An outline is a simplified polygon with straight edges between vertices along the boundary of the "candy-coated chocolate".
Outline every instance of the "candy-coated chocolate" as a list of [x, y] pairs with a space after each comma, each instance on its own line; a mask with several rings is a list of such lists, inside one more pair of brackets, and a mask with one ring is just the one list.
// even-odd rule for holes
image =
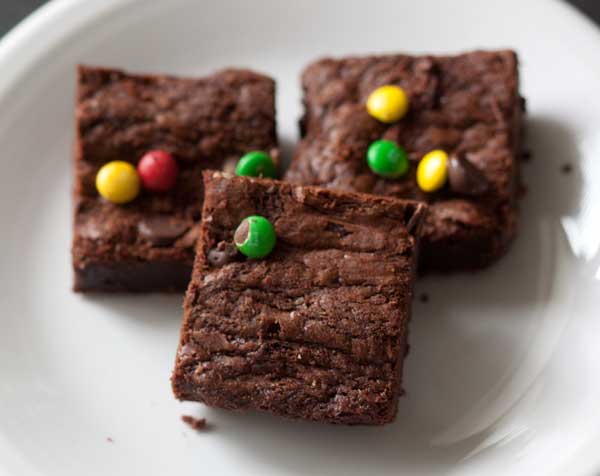
[[431, 151], [424, 156], [419, 163], [416, 176], [417, 182], [420, 188], [426, 192], [433, 192], [442, 188], [446, 183], [448, 175], [448, 156], [446, 152], [439, 149]]
[[408, 110], [409, 106], [409, 99], [405, 92], [401, 87], [393, 85], [385, 85], [374, 90], [368, 97], [366, 105], [368, 112], [371, 116], [384, 123], [392, 123], [397, 121], [404, 117]]
[[387, 178], [397, 178], [403, 175], [408, 171], [409, 163], [407, 154], [405, 150], [394, 142], [387, 140], [377, 140], [370, 145], [367, 154], [367, 162], [370, 168], [374, 173]]
[[241, 253], [250, 258], [261, 258], [267, 256], [274, 248], [276, 241], [276, 234], [273, 226], [265, 217], [254, 215], [246, 218], [242, 221], [236, 230], [234, 236], [234, 240], [237, 248]]
[[267, 153], [260, 151], [252, 151], [242, 156], [237, 164], [235, 171], [236, 175], [241, 176], [275, 178], [276, 176], [276, 167], [271, 157]]
[[140, 190], [140, 179], [135, 167], [130, 163], [123, 161], [112, 161], [101, 167], [96, 176], [96, 187], [100, 195], [107, 200], [113, 203], [121, 204], [129, 202], [136, 198]]
[[448, 173], [448, 181], [451, 190], [457, 193], [474, 196], [481, 195], [487, 192], [489, 188], [489, 182], [483, 173], [474, 165], [462, 155], [454, 154], [449, 158]]
[[179, 170], [177, 163], [173, 156], [167, 152], [162, 150], [155, 150], [147, 152], [140, 160], [137, 169], [143, 185], [148, 190], [158, 192], [166, 192], [172, 188], [176, 182]]

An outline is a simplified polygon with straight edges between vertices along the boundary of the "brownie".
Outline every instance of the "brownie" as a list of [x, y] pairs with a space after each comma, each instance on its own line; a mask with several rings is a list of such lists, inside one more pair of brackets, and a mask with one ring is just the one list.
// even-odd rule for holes
[[[302, 81], [306, 111], [301, 123], [302, 139], [285, 178], [293, 182], [425, 201], [430, 204], [430, 213], [425, 223], [421, 245], [420, 266], [422, 270], [450, 271], [485, 267], [502, 255], [516, 234], [516, 207], [522, 114], [525, 105], [518, 92], [518, 66], [516, 53], [510, 51], [478, 51], [455, 56], [419, 56], [397, 55], [323, 59], [310, 64], [303, 72]], [[435, 193], [425, 193], [417, 186], [415, 175], [418, 162], [427, 152], [439, 148], [445, 150], [460, 166], [452, 184]], [[369, 145], [378, 138], [395, 141], [407, 150], [411, 165], [407, 176], [397, 179], [387, 179], [373, 174], [367, 166], [366, 155]], [[385, 84], [400, 85], [410, 98], [410, 110], [404, 118], [394, 124], [384, 124], [371, 117], [366, 111], [365, 102], [371, 91]]]
[[[80, 66], [78, 70], [78, 86], [76, 112], [76, 140], [74, 170], [74, 234], [72, 253], [76, 291], [166, 291], [185, 290], [190, 278], [202, 207], [203, 190], [201, 174], [204, 169], [231, 169], [240, 155], [253, 150], [264, 150], [277, 159], [274, 95], [275, 85], [271, 78], [246, 70], [227, 70], [199, 79], [188, 79], [165, 76], [135, 75], [116, 70]], [[95, 187], [95, 177], [100, 167], [109, 161], [120, 160], [136, 164], [146, 152], [157, 149], [167, 151], [175, 157], [179, 167], [179, 175], [175, 187], [167, 193], [142, 192], [136, 199], [125, 205], [109, 203], [100, 197]]]
[[[184, 317], [172, 384], [177, 398], [233, 410], [260, 410], [287, 417], [334, 423], [357, 424], [384, 424], [393, 420], [401, 390], [402, 366], [407, 350], [407, 334], [417, 256], [418, 237], [427, 205], [418, 202], [295, 185], [285, 182], [227, 176], [219, 172], [204, 172], [205, 197], [202, 222], [193, 274], [184, 302]], [[249, 215], [264, 215], [275, 227], [277, 239], [275, 250], [264, 259], [248, 259], [236, 252], [233, 236], [238, 224]]]

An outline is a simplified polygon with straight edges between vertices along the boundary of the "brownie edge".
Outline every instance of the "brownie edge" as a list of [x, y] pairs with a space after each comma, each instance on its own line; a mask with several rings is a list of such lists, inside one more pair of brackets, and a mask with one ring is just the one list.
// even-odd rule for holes
[[[204, 173], [205, 200], [194, 268], [184, 303], [184, 317], [172, 381], [174, 394], [179, 400], [197, 401], [224, 409], [265, 411], [285, 417], [344, 424], [383, 424], [393, 421], [402, 389], [402, 368], [407, 349], [407, 338], [420, 232], [427, 206], [418, 202], [295, 185], [284, 182], [244, 178], [208, 171]], [[258, 260], [247, 259], [236, 252], [232, 237], [239, 223], [248, 215], [262, 215], [271, 221], [277, 233], [277, 246], [268, 257]]]

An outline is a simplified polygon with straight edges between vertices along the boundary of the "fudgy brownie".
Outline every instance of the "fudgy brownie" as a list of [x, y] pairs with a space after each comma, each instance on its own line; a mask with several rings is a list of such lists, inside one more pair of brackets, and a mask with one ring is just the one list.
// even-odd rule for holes
[[[393, 420], [401, 390], [402, 365], [407, 349], [407, 333], [417, 256], [418, 238], [426, 205], [418, 202], [295, 185], [285, 182], [226, 176], [219, 172], [204, 172], [205, 196], [201, 228], [193, 274], [185, 299], [181, 337], [172, 382], [175, 395], [182, 400], [200, 401], [212, 406], [240, 410], [261, 410], [288, 417], [335, 423], [358, 424], [383, 424]], [[241, 221], [249, 215], [262, 215], [274, 225], [277, 240], [273, 252], [264, 259], [248, 259], [236, 252], [234, 233]]]
[[[430, 212], [424, 226], [420, 266], [422, 270], [458, 270], [484, 267], [503, 254], [516, 232], [516, 201], [523, 101], [519, 95], [517, 57], [513, 51], [476, 52], [454, 56], [421, 56], [393, 55], [320, 60], [308, 66], [302, 76], [306, 112], [301, 122], [302, 139], [285, 179], [293, 182], [421, 200], [430, 203]], [[462, 166], [452, 185], [434, 193], [425, 193], [416, 184], [415, 173], [419, 160], [432, 149], [443, 149]], [[388, 179], [372, 174], [365, 158], [369, 144], [378, 139], [392, 140], [405, 147], [412, 165], [407, 175], [398, 179]], [[393, 124], [383, 124], [369, 115], [365, 107], [366, 99], [373, 90], [388, 83], [402, 87], [410, 98], [410, 110], [404, 118]], [[470, 176], [465, 177], [465, 167]]]
[[[267, 77], [247, 70], [225, 70], [201, 79], [187, 79], [164, 76], [134, 75], [111, 69], [79, 67], [76, 115], [75, 181], [74, 198], [74, 235], [72, 254], [75, 277], [75, 291], [158, 291], [185, 290], [190, 277], [202, 205], [203, 190], [201, 173], [205, 169], [231, 169], [240, 156], [252, 150], [262, 150], [277, 158], [274, 98], [275, 81]], [[163, 150], [175, 157], [180, 170], [176, 185], [167, 193], [151, 193], [145, 190], [133, 201], [124, 205], [110, 203], [99, 196], [94, 181], [100, 167], [110, 161], [119, 160], [136, 164], [142, 155], [151, 150]]]

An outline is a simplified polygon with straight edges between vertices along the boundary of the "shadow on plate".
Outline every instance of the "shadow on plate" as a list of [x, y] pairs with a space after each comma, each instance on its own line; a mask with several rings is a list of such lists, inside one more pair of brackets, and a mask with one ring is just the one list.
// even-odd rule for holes
[[92, 293], [82, 295], [82, 299], [94, 305], [100, 306], [106, 309], [107, 311], [121, 319], [136, 320], [136, 323], [155, 328], [163, 327], [168, 328], [179, 327], [183, 313], [182, 307], [183, 297], [183, 293], [165, 294], [156, 293], [154, 294], [116, 294]]
[[287, 136], [283, 136], [279, 138], [279, 145], [281, 156], [281, 170], [286, 170], [289, 166], [293, 157], [294, 152], [296, 144], [295, 140]]

